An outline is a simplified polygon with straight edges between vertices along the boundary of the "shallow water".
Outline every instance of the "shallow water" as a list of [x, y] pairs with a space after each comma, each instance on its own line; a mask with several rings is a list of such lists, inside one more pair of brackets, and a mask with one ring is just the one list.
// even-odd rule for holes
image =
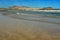
[[[23, 11], [19, 10], [21, 11], [17, 10], [13, 11], [15, 10], [12, 11], [12, 10], [9, 11], [7, 11], [6, 14], [11, 17], [19, 19], [30, 20], [31, 21], [35, 21], [42, 22], [40, 21], [44, 22], [55, 23], [60, 24], [60, 12], [44, 12], [32, 11]], [[21, 13], [19, 15], [15, 14], [17, 13]]]
[[22, 15], [16, 15], [16, 14], [11, 12], [11, 14], [9, 13], [6, 14], [8, 15], [4, 15], [0, 14], [0, 40], [60, 40], [60, 18], [51, 18], [42, 16], [40, 17], [36, 14], [28, 14], [24, 15], [25, 14], [21, 13]]

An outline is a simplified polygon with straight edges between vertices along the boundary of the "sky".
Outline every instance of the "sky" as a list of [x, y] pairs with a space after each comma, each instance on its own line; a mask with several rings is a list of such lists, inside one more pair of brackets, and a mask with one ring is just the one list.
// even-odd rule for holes
[[0, 0], [0, 8], [5, 8], [13, 6], [17, 5], [15, 6], [27, 6], [33, 8], [41, 8], [48, 7], [59, 8], [60, 10], [60, 0]]

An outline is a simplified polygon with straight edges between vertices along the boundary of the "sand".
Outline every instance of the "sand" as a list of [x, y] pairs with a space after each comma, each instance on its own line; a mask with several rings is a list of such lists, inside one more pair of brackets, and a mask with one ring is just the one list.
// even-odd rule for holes
[[60, 40], [60, 24], [49, 23], [43, 22], [38, 22], [25, 20], [22, 20], [9, 17], [8, 16], [0, 15], [0, 40]]

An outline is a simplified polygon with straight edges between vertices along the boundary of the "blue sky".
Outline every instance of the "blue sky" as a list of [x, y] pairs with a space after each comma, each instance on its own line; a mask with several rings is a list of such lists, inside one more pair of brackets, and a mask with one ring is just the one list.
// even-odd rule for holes
[[15, 5], [20, 6], [24, 6], [33, 7], [31, 8], [36, 7], [42, 8], [47, 7], [59, 8], [60, 10], [60, 0], [0, 0], [0, 8], [2, 8], [9, 7]]

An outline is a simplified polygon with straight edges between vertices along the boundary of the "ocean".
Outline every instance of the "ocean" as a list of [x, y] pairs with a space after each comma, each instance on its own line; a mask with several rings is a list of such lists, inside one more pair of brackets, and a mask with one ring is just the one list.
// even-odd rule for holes
[[[13, 18], [26, 20], [33, 21], [44, 22], [53, 23], [60, 24], [60, 12], [51, 12], [39, 11], [28, 11], [16, 10], [10, 10], [3, 12], [7, 14], [5, 15], [12, 17]], [[20, 13], [18, 15], [15, 13]]]

